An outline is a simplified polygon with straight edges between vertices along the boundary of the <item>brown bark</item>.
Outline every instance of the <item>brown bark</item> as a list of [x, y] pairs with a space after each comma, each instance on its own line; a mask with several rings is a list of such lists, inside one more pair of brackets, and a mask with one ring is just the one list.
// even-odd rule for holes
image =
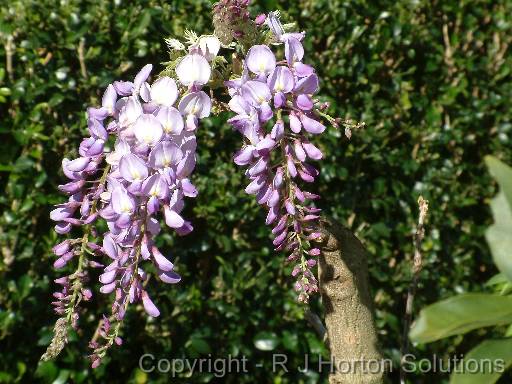
[[366, 250], [357, 238], [347, 229], [329, 218], [323, 218], [320, 225], [322, 232], [320, 247], [322, 252], [319, 261], [319, 278], [320, 290], [325, 311], [325, 321], [327, 330], [328, 342], [335, 371], [330, 375], [329, 382], [333, 384], [368, 384], [383, 383], [383, 370], [377, 365], [383, 363], [382, 356], [378, 346], [376, 330], [374, 320], [373, 302], [369, 288]]

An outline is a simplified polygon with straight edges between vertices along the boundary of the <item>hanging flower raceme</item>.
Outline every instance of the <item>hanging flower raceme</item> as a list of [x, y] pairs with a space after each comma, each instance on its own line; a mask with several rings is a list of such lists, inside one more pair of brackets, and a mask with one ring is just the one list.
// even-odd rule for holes
[[244, 146], [235, 154], [234, 163], [246, 168], [246, 175], [250, 181], [245, 191], [256, 196], [257, 202], [268, 209], [266, 224], [271, 225], [276, 249], [289, 252], [288, 260], [295, 263], [292, 275], [297, 278], [295, 286], [299, 301], [307, 302], [310, 295], [318, 290], [317, 280], [311, 270], [320, 252], [318, 248], [311, 246], [310, 242], [321, 235], [316, 230], [320, 211], [310, 203], [319, 197], [300, 188], [298, 181], [312, 183], [320, 172], [308, 162], [322, 159], [322, 152], [310, 141], [310, 137], [321, 134], [326, 128], [317, 118], [322, 106], [312, 97], [318, 91], [319, 83], [318, 77], [313, 68], [302, 62], [304, 50], [301, 42], [305, 33], [285, 33], [275, 14], [271, 14], [265, 19], [275, 36], [284, 46], [284, 59], [278, 60], [268, 45], [253, 45], [245, 56], [244, 71], [241, 78], [226, 82], [231, 98], [228, 106], [237, 115], [229, 120], [230, 124], [244, 136]]
[[[74, 225], [85, 229], [82, 237], [64, 240], [53, 248], [57, 259], [53, 265], [60, 269], [78, 257], [76, 272], [55, 280], [63, 289], [55, 294], [55, 310], [62, 317], [57, 324], [60, 328], [44, 358], [51, 358], [60, 352], [66, 341], [61, 328], [71, 325], [76, 328], [79, 316], [78, 304], [82, 300], [89, 300], [93, 294], [84, 285], [89, 278], [87, 272], [88, 267], [104, 268], [99, 278], [102, 293], [115, 295], [110, 314], [101, 320], [98, 331], [104, 342], [94, 338], [90, 345], [94, 352], [90, 356], [93, 367], [98, 366], [110, 346], [122, 343], [119, 330], [129, 304], [141, 302], [148, 315], [156, 318], [160, 313], [144, 287], [149, 276], [144, 269], [145, 264], [153, 263], [160, 281], [171, 284], [180, 282], [180, 276], [175, 272], [173, 263], [160, 252], [154, 243], [154, 238], [161, 231], [159, 217], [180, 236], [192, 232], [192, 224], [181, 215], [185, 197], [196, 197], [197, 191], [189, 178], [196, 165], [196, 132], [199, 120], [210, 115], [211, 99], [200, 87], [209, 81], [211, 70], [208, 60], [201, 49], [197, 48], [184, 57], [176, 72], [181, 87], [169, 76], [160, 77], [150, 85], [147, 81], [153, 66], [145, 65], [132, 82], [117, 81], [107, 87], [100, 108], [89, 108], [87, 115], [90, 136], [81, 142], [77, 159], [63, 161], [63, 171], [70, 181], [58, 188], [70, 196], [67, 203], [58, 205], [51, 213], [51, 218], [58, 222], [54, 229], [60, 234], [69, 233]], [[100, 235], [95, 225], [98, 219], [105, 219], [108, 230]], [[92, 256], [103, 256], [107, 263], [92, 260]], [[109, 144], [114, 146], [112, 151], [107, 149]], [[179, 88], [184, 91], [180, 98]], [[206, 48], [206, 54], [213, 54]]]

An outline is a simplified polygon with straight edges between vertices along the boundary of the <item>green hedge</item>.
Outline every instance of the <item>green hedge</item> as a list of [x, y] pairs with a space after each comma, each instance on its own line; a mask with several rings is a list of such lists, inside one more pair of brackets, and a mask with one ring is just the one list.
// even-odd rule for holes
[[[186, 27], [201, 33], [210, 31], [210, 1], [160, 1], [13, 0], [0, 8], [0, 96], [0, 258], [0, 382], [146, 382], [168, 382], [169, 375], [145, 374], [136, 368], [143, 352], [162, 358], [248, 356], [250, 373], [218, 379], [206, 374], [179, 379], [175, 382], [276, 383], [325, 382], [326, 374], [296, 372], [306, 353], [328, 354], [306, 321], [291, 289], [290, 270], [272, 250], [268, 229], [264, 227], [264, 213], [243, 190], [245, 180], [230, 160], [240, 140], [224, 122], [225, 116], [212, 118], [199, 129], [199, 162], [194, 179], [201, 195], [186, 208], [196, 227], [191, 236], [177, 239], [163, 233], [159, 245], [171, 253], [184, 280], [171, 288], [156, 284], [149, 289], [163, 312], [157, 320], [147, 319], [140, 307], [129, 313], [124, 331], [125, 344], [112, 352], [105, 365], [92, 371], [83, 355], [102, 309], [109, 305], [108, 298], [99, 295], [82, 321], [82, 329], [55, 363], [37, 363], [50, 339], [53, 316], [49, 303], [57, 274], [51, 270], [50, 248], [56, 239], [48, 217], [50, 206], [63, 199], [55, 187], [64, 179], [59, 167], [62, 156], [73, 152], [85, 127], [85, 106], [98, 103], [105, 86], [114, 79], [132, 77], [144, 62], [161, 63], [167, 59], [163, 37], [181, 37]], [[306, 60], [315, 65], [322, 78], [322, 93], [339, 115], [365, 121], [367, 127], [354, 133], [350, 143], [334, 128], [319, 141], [326, 155], [317, 191], [324, 197], [320, 204], [325, 211], [350, 227], [362, 240], [370, 252], [371, 283], [374, 290], [379, 330], [386, 356], [397, 360], [402, 316], [410, 273], [413, 228], [418, 194], [430, 200], [431, 208], [424, 250], [425, 264], [416, 302], [417, 308], [456, 292], [477, 291], [495, 271], [482, 233], [492, 220], [487, 203], [495, 188], [483, 165], [483, 156], [490, 153], [512, 164], [510, 101], [512, 97], [511, 75], [512, 9], [511, 1], [366, 1], [312, 0], [293, 1], [253, 1], [255, 13], [279, 8], [308, 33]], [[420, 347], [418, 357], [465, 353], [480, 337], [476, 334]], [[289, 373], [271, 371], [271, 353], [261, 346], [288, 354]], [[443, 378], [417, 374], [412, 382], [432, 382]], [[6, 65], [11, 50], [12, 70]], [[312, 308], [322, 311], [317, 300]]]

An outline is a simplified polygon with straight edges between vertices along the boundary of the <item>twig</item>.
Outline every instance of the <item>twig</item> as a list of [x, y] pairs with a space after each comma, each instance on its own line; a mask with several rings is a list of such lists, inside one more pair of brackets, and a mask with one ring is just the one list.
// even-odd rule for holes
[[81, 38], [77, 49], [81, 72], [82, 77], [86, 80], [88, 76], [85, 62], [85, 39]]
[[322, 321], [319, 316], [315, 313], [308, 309], [305, 312], [305, 318], [315, 330], [318, 335], [323, 342], [325, 343], [327, 340], [327, 332], [325, 327]]
[[12, 35], [7, 36], [7, 41], [5, 45], [6, 57], [6, 70], [8, 74], [9, 79], [11, 82], [14, 80], [13, 71], [13, 64], [12, 60], [14, 53], [14, 40]]
[[422, 269], [422, 264], [421, 243], [424, 237], [424, 223], [428, 210], [428, 201], [424, 199], [421, 195], [418, 199], [419, 211], [419, 217], [414, 240], [413, 276], [409, 286], [406, 304], [406, 308], [403, 331], [402, 337], [401, 356], [400, 379], [400, 384], [405, 384], [406, 373], [403, 368], [403, 363], [402, 361], [405, 355], [407, 355], [409, 346], [409, 340], [408, 335], [413, 313], [413, 303], [419, 279], [419, 276]]

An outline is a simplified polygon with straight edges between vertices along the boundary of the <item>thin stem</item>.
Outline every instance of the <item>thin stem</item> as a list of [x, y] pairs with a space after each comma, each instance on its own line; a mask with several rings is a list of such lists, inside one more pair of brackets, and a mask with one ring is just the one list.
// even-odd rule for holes
[[[91, 231], [92, 224], [90, 224], [85, 227], [85, 232], [81, 241], [81, 246], [77, 268], [70, 278], [74, 280], [72, 287], [72, 295], [66, 312], [67, 312], [66, 320], [68, 324], [72, 321], [72, 317], [75, 309], [82, 299], [80, 276], [88, 260], [86, 254], [88, 251], [87, 245]], [[103, 185], [110, 169], [110, 165], [107, 165], [104, 170], [102, 175], [99, 181], [99, 185]], [[91, 214], [95, 213], [97, 209], [97, 200], [94, 200], [91, 206]]]
[[419, 213], [419, 217], [414, 240], [413, 276], [409, 286], [406, 304], [406, 309], [402, 337], [401, 356], [400, 379], [400, 384], [405, 384], [406, 377], [406, 373], [403, 366], [403, 358], [407, 355], [409, 347], [409, 340], [408, 336], [413, 313], [413, 305], [414, 297], [416, 292], [420, 274], [423, 265], [422, 261], [421, 244], [424, 237], [424, 223], [428, 210], [428, 201], [424, 200], [422, 196], [418, 197]]

